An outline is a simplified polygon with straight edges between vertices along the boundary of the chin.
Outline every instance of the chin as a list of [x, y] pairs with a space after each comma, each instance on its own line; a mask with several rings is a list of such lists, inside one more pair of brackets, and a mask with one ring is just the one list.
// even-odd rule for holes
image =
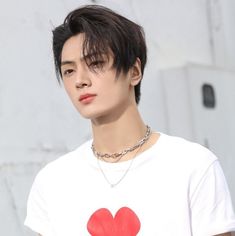
[[103, 119], [101, 118], [107, 116], [103, 113], [105, 112], [96, 112], [92, 111], [94, 112], [79, 112], [80, 114], [83, 118], [92, 120], [99, 119]]
[[118, 118], [122, 110], [120, 107], [116, 106], [106, 106], [104, 109], [104, 106], [98, 108], [98, 105], [94, 110], [94, 105], [91, 109], [91, 107], [86, 109], [80, 109], [78, 110], [80, 114], [83, 118], [92, 120], [95, 122], [107, 122], [112, 121]]

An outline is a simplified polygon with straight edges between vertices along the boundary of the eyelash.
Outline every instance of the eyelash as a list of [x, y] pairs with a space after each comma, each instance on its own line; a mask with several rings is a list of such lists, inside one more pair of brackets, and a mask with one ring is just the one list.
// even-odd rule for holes
[[63, 76], [66, 76], [71, 74], [74, 70], [72, 69], [68, 69], [63, 72]]
[[96, 60], [98, 61], [94, 61], [89, 64], [88, 67], [97, 68], [98, 69], [103, 67], [104, 63], [104, 61], [102, 60]]
[[[88, 64], [88, 67], [92, 69], [92, 70], [101, 69], [102, 69], [105, 62], [104, 60], [96, 60], [98, 61], [93, 61]], [[68, 69], [63, 72], [63, 77], [69, 76], [75, 71], [72, 69]]]

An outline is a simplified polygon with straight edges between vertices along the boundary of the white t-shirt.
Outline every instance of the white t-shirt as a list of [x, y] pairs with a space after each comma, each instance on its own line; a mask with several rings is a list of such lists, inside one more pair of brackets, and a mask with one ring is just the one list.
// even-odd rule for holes
[[[235, 218], [232, 207], [229, 191], [222, 171], [216, 156], [207, 149], [198, 144], [179, 138], [161, 134], [160, 138], [152, 147], [140, 154], [134, 160], [116, 163], [97, 162], [92, 152], [91, 147], [92, 140], [88, 141], [75, 150], [48, 164], [38, 173], [31, 190], [28, 201], [27, 217], [24, 224], [44, 236], [143, 236], [205, 236], [214, 235], [235, 230]], [[114, 188], [107, 182], [118, 183]]]

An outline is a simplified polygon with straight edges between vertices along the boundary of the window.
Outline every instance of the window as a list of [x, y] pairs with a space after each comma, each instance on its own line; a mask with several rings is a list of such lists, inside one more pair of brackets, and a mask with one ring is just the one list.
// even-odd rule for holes
[[212, 85], [208, 84], [204, 84], [202, 87], [203, 104], [206, 108], [215, 108], [216, 102], [214, 89]]

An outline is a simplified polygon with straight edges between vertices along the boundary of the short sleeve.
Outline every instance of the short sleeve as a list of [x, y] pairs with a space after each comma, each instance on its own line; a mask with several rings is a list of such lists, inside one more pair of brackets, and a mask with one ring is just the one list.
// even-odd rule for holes
[[48, 209], [46, 200], [43, 192], [43, 188], [42, 179], [39, 173], [35, 179], [35, 180], [30, 191], [27, 204], [27, 215], [24, 224], [35, 232], [40, 234], [43, 236], [54, 236], [51, 226], [48, 214]]
[[228, 187], [225, 179], [224, 174], [217, 159], [210, 165], [204, 174], [201, 178], [191, 198], [191, 215], [192, 229], [193, 235], [198, 236], [205, 236], [221, 234], [222, 233], [235, 231], [235, 216], [233, 210], [232, 203]]

